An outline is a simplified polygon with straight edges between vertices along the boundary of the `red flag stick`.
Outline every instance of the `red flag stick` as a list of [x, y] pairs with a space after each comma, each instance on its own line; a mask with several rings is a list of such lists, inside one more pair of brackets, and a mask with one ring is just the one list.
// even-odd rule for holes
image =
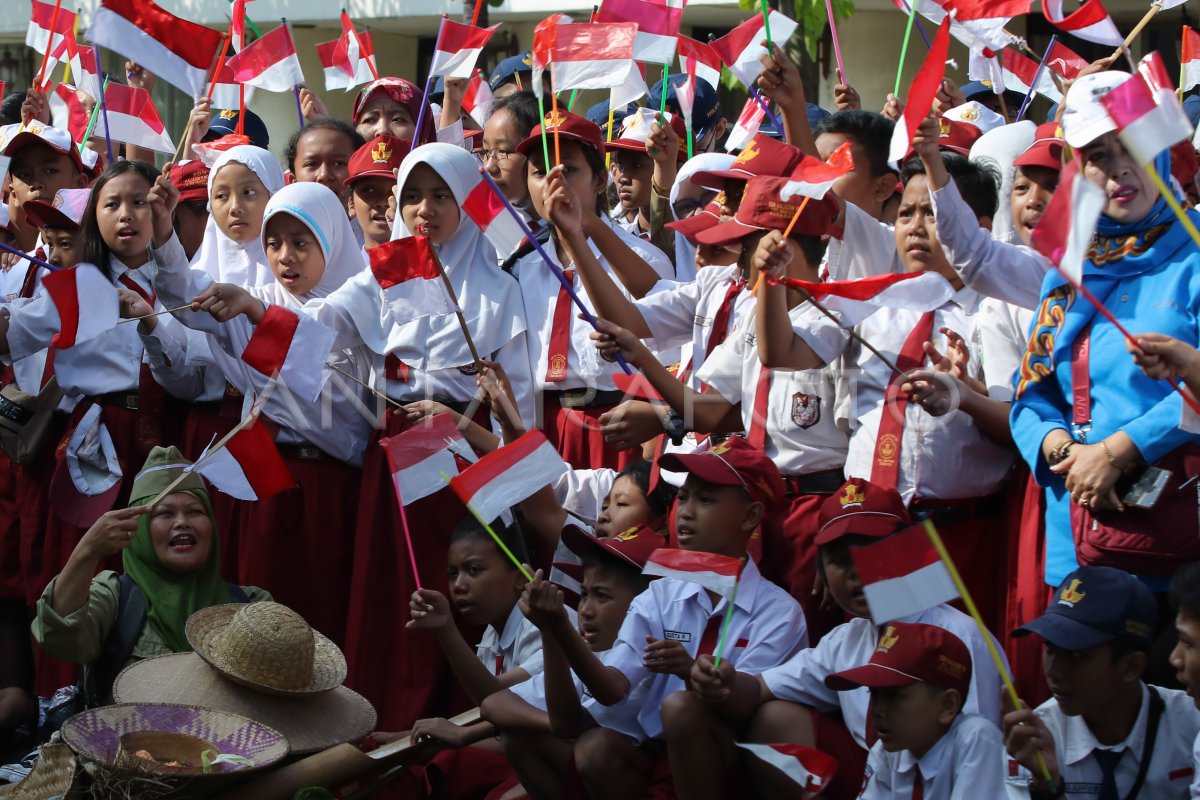
[[223, 37], [222, 42], [212, 80], [205, 99], [211, 100], [221, 71], [225, 66], [231, 36], [228, 32]]

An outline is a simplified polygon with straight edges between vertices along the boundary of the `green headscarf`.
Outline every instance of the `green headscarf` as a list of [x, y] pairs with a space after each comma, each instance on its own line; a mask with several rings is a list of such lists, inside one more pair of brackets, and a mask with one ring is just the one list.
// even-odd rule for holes
[[[206, 562], [199, 570], [189, 573], [181, 573], [163, 566], [155, 553], [150, 534], [150, 515], [144, 515], [139, 519], [137, 532], [123, 554], [123, 571], [133, 579], [147, 599], [147, 626], [156, 632], [163, 642], [175, 652], [185, 652], [191, 649], [184, 632], [187, 619], [197, 610], [230, 602], [228, 587], [219, 572], [219, 537], [210, 501], [199, 476], [192, 474], [173, 491], [190, 493], [201, 501], [212, 525], [210, 550]], [[135, 480], [132, 507], [148, 503], [177, 476], [188, 463], [176, 448], [154, 448], [141, 474]]]

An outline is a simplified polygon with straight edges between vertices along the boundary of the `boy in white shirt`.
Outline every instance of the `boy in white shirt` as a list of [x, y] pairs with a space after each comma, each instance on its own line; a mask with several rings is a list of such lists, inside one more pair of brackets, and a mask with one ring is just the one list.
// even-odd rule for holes
[[[1196, 705], [1200, 709], [1200, 564], [1193, 563], [1184, 566], [1173, 576], [1170, 595], [1171, 604], [1176, 610], [1175, 624], [1178, 640], [1170, 658], [1171, 664], [1177, 671], [1177, 676]], [[1190, 798], [1200, 798], [1200, 751], [1200, 734], [1193, 744], [1193, 757], [1194, 763]]]

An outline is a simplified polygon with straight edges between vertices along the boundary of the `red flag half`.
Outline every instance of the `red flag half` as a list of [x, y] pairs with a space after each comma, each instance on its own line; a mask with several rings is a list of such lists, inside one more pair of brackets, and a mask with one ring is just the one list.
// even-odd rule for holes
[[726, 598], [732, 595], [736, 587], [744, 563], [743, 559], [711, 553], [670, 548], [662, 548], [652, 552], [643, 568], [643, 574], [672, 578], [698, 584]]
[[949, 15], [940, 25], [924, 62], [904, 99], [905, 105], [902, 117], [894, 127], [889, 150], [889, 163], [898, 170], [900, 162], [908, 152], [920, 123], [928, 116], [944, 76], [949, 45]]
[[481, 179], [468, 195], [463, 204], [463, 210], [488, 238], [497, 252], [503, 256], [507, 256], [514, 252], [524, 239], [525, 235], [520, 226], [490, 184]]
[[113, 284], [95, 267], [89, 264], [82, 264], [75, 268], [58, 270], [43, 278], [43, 287], [49, 295], [59, 316], [58, 332], [52, 336], [51, 342], [55, 348], [66, 349], [96, 337], [113, 329], [119, 321], [119, 301]]
[[335, 332], [310, 318], [273, 304], [267, 310], [241, 356], [244, 362], [262, 374], [279, 381], [308, 402], [314, 402], [319, 395], [328, 376], [325, 367], [326, 359], [332, 350], [336, 337]]
[[289, 25], [283, 24], [263, 36], [229, 59], [227, 63], [236, 81], [274, 92], [289, 92], [304, 81], [302, 70]]
[[459, 471], [453, 452], [467, 446], [451, 415], [443, 413], [423, 420], [398, 435], [380, 440], [380, 445], [385, 448], [399, 502], [407, 505], [446, 488], [448, 484], [442, 477], [443, 472], [448, 478], [453, 478]]
[[959, 594], [944, 563], [939, 556], [924, 527], [917, 525], [865, 547], [851, 547], [851, 553], [874, 623], [879, 624], [912, 615], [957, 598]]
[[568, 467], [541, 431], [531, 430], [516, 440], [484, 456], [451, 481], [451, 487], [463, 503], [471, 507], [482, 520], [490, 521], [496, 519], [505, 511], [533, 494], [562, 475]]
[[110, 83], [105, 91], [106, 113], [97, 123], [96, 132], [105, 133], [113, 140], [172, 154], [175, 148], [156, 109], [149, 93], [142, 88]]
[[149, 0], [102, 0], [87, 31], [90, 41], [126, 56], [194, 98], [205, 93], [207, 75], [212, 63], [214, 53], [220, 47], [222, 36], [219, 32], [175, 16]]
[[805, 800], [818, 796], [828, 785], [836, 773], [838, 764], [833, 757], [817, 749], [791, 743], [763, 744], [737, 742], [738, 746], [750, 752], [763, 761], [777, 768], [801, 788]]
[[432, 246], [427, 236], [410, 236], [388, 242], [368, 250], [371, 270], [384, 293], [384, 299], [394, 320], [399, 323], [433, 315], [453, 313], [455, 309], [443, 282]]
[[500, 24], [487, 28], [480, 28], [444, 19], [441, 24], [441, 28], [430, 70], [430, 75], [454, 78], [469, 78], [475, 71], [476, 63], [484, 47], [498, 28]]
[[1088, 41], [1100, 44], [1117, 46], [1123, 44], [1123, 38], [1114, 22], [1100, 0], [1087, 0], [1077, 9], [1068, 15], [1063, 14], [1063, 0], [1043, 0], [1043, 12], [1047, 20], [1060, 29]]

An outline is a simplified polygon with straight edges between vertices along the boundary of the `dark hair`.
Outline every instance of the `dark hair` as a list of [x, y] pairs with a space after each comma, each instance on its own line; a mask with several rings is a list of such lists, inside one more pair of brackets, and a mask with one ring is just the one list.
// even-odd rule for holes
[[0, 125], [16, 124], [21, 122], [21, 115], [20, 110], [27, 96], [27, 92], [22, 91], [8, 93], [0, 103]]
[[1138, 642], [1119, 637], [1111, 640], [1107, 643], [1109, 647], [1111, 663], [1114, 665], [1126, 656], [1132, 653], [1140, 653], [1149, 655], [1149, 644]]
[[[941, 152], [946, 170], [954, 181], [962, 197], [978, 218], [994, 217], [998, 208], [1000, 179], [998, 171], [991, 165], [973, 161], [962, 155], [951, 152]], [[907, 184], [914, 176], [927, 174], [924, 165], [919, 157], [913, 157], [903, 165], [900, 177], [902, 183]]]
[[598, 548], [595, 548], [581, 559], [583, 570], [594, 569], [600, 569], [614, 577], [623, 585], [635, 594], [640, 594], [648, 587], [650, 579], [636, 567], [628, 562]]
[[355, 152], [367, 142], [351, 124], [341, 119], [330, 117], [323, 117], [308, 122], [301, 128], [295, 131], [289, 139], [285, 149], [284, 158], [284, 168], [293, 170], [299, 142], [303, 135], [312, 130], [325, 129], [334, 130], [344, 134], [351, 142], [352, 148]]
[[[462, 541], [475, 540], [485, 541], [494, 547], [497, 554], [509, 569], [516, 571], [517, 567], [499, 548], [492, 537], [479, 521], [474, 516], [467, 516], [461, 520], [449, 538], [448, 547]], [[505, 525], [498, 519], [492, 522], [491, 527], [497, 536], [522, 563], [530, 564], [529, 550], [519, 529]]]
[[649, 490], [652, 468], [651, 462], [646, 460], [629, 462], [615, 477], [614, 481], [623, 477], [627, 477], [633, 481], [643, 493], [651, 512], [655, 518], [661, 518], [666, 516], [675, 497], [677, 491], [676, 487], [660, 478], [653, 490]]
[[1193, 562], [1181, 566], [1172, 578], [1169, 593], [1170, 604], [1176, 611], [1194, 620], [1200, 621], [1200, 562]]
[[83, 245], [83, 261], [94, 264], [111, 277], [109, 270], [109, 258], [112, 250], [103, 239], [98, 226], [97, 213], [97, 205], [100, 192], [108, 182], [122, 175], [132, 172], [138, 174], [153, 188], [159, 174], [152, 165], [141, 161], [122, 160], [110, 164], [96, 180], [91, 188], [81, 225], [84, 240]]
[[835, 113], [822, 119], [812, 131], [814, 139], [824, 133], [839, 134], [853, 140], [867, 154], [871, 176], [876, 177], [895, 172], [888, 164], [888, 154], [894, 123], [879, 113], [866, 111], [859, 109], [847, 109]]
[[814, 269], [819, 268], [828, 246], [828, 240], [820, 236], [808, 234], [797, 234], [793, 232], [789, 237], [801, 250], [804, 255], [809, 266]]
[[500, 111], [505, 110], [509, 111], [516, 121], [519, 136], [523, 139], [528, 137], [533, 128], [540, 124], [537, 99], [530, 91], [521, 91], [503, 97], [494, 101], [491, 112], [493, 115]]

